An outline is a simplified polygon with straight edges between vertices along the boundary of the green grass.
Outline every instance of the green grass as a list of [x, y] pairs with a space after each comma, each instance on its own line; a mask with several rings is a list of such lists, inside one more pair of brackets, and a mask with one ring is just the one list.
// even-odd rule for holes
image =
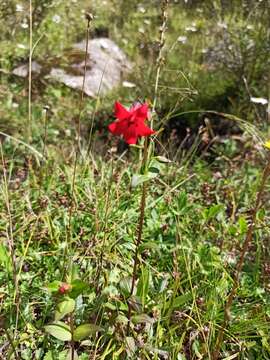
[[[201, 51], [206, 45], [212, 45], [219, 37], [209, 6], [183, 5], [176, 3], [170, 7], [168, 29], [166, 33], [165, 60], [160, 79], [154, 127], [165, 126], [172, 116], [185, 127], [198, 125], [200, 110], [215, 110], [209, 116], [220, 116], [219, 112], [232, 112], [227, 118], [240, 126], [242, 134], [235, 136], [228, 133], [217, 138], [218, 130], [204, 127], [204, 133], [214, 142], [208, 150], [201, 134], [195, 134], [192, 144], [180, 146], [172, 136], [164, 139], [163, 131], [152, 139], [160, 155], [168, 157], [171, 162], [161, 164], [153, 163], [158, 175], [148, 182], [142, 242], [139, 247], [139, 268], [134, 296], [130, 295], [142, 186], [131, 187], [134, 174], [140, 173], [142, 157], [141, 148], [131, 147], [123, 153], [116, 150], [119, 140], [108, 136], [107, 125], [111, 120], [114, 101], [119, 99], [128, 104], [139, 98], [153, 101], [157, 51], [156, 44], [161, 11], [159, 2], [145, 0], [139, 8], [133, 1], [86, 2], [82, 0], [74, 3], [71, 10], [63, 1], [41, 1], [36, 14], [37, 23], [34, 27], [34, 43], [42, 36], [32, 57], [45, 63], [52, 63], [74, 42], [82, 39], [85, 31], [82, 11], [94, 11], [96, 30], [106, 27], [110, 35], [126, 52], [135, 64], [129, 80], [137, 84], [135, 89], [118, 89], [102, 99], [85, 99], [80, 115], [80, 94], [48, 81], [33, 80], [31, 138], [28, 144], [26, 132], [28, 114], [27, 81], [15, 78], [10, 72], [15, 65], [28, 60], [28, 30], [19, 26], [28, 12], [15, 12], [16, 1], [11, 1], [10, 7], [0, 7], [4, 15], [0, 22], [1, 35], [0, 130], [3, 135], [0, 151], [1, 182], [0, 187], [0, 359], [70, 360], [72, 344], [68, 327], [74, 334], [76, 359], [170, 359], [174, 360], [210, 359], [223, 321], [225, 303], [232, 287], [236, 266], [250, 223], [252, 210], [266, 161], [266, 152], [261, 145], [267, 125], [265, 108], [250, 103], [248, 91], [240, 81], [238, 70], [225, 72], [226, 65], [211, 72], [204, 66]], [[269, 232], [269, 181], [264, 191], [262, 208], [258, 211], [255, 231], [246, 256], [238, 290], [231, 309], [231, 319], [225, 330], [220, 359], [265, 360], [270, 359]], [[259, 40], [255, 53], [251, 52], [243, 70], [253, 95], [267, 97], [267, 82], [263, 75], [267, 68], [264, 52], [266, 10], [252, 4], [249, 20], [253, 27], [251, 38]], [[228, 22], [230, 30], [236, 35], [233, 44], [244, 49], [247, 39], [246, 16], [235, 3], [223, 14], [218, 2], [214, 2], [218, 20]], [[74, 176], [76, 144], [76, 122], [79, 116], [82, 121], [82, 147]], [[188, 34], [188, 43], [182, 44], [176, 40], [194, 20], [198, 31]], [[94, 126], [91, 152], [87, 154], [86, 149], [93, 112]], [[49, 105], [46, 144], [44, 144], [44, 105]], [[63, 282], [72, 286], [64, 295], [58, 291]], [[51, 20], [56, 13], [62, 18], [59, 25]], [[128, 332], [128, 306], [132, 308], [130, 328]], [[27, 9], [28, 1], [21, 1], [22, 6]]]
[[[27, 169], [27, 178], [23, 181], [17, 180], [19, 168], [12, 170], [12, 160], [7, 163], [10, 178], [8, 195], [12, 219], [12, 229], [16, 251], [16, 266], [19, 285], [19, 312], [15, 343], [22, 359], [28, 359], [34, 352], [36, 359], [59, 357], [68, 345], [46, 334], [44, 327], [53, 321], [57, 303], [64, 297], [50, 292], [45, 288], [55, 280], [71, 282], [78, 278], [85, 284], [83, 293], [76, 298], [75, 324], [95, 323], [102, 329], [99, 337], [95, 335], [77, 348], [82, 360], [96, 350], [99, 358], [119, 358], [114, 353], [128, 351], [126, 341], [135, 342], [133, 357], [152, 358], [157, 351], [165, 351], [174, 359], [201, 355], [207, 358], [207, 354], [212, 348], [222, 317], [224, 302], [232, 282], [231, 278], [241, 244], [246, 233], [249, 213], [260, 176], [260, 167], [255, 163], [243, 163], [235, 173], [231, 168], [233, 159], [224, 160], [225, 151], [221, 148], [223, 156], [210, 164], [196, 159], [191, 168], [186, 169], [174, 163], [167, 165], [163, 172], [149, 187], [142, 244], [140, 248], [140, 274], [136, 292], [139, 303], [133, 311], [134, 323], [129, 339], [125, 335], [127, 316], [127, 298], [134, 254], [134, 239], [138, 217], [140, 188], [130, 189], [131, 175], [135, 172], [133, 161], [113, 156], [110, 160], [90, 159], [78, 166], [74, 196], [74, 207], [69, 237], [68, 220], [72, 178], [72, 165], [59, 165], [53, 160], [41, 167], [33, 166]], [[268, 276], [263, 270], [269, 256], [267, 244], [269, 214], [264, 210], [259, 213], [258, 228], [247, 256], [239, 290], [232, 309], [232, 320], [226, 332], [226, 340], [223, 346], [224, 358], [238, 352], [241, 359], [267, 359], [269, 355], [269, 309]], [[15, 336], [16, 308], [13, 302], [15, 290], [12, 279], [12, 265], [8, 254], [8, 237], [10, 225], [5, 202], [2, 196], [1, 205], [1, 260], [5, 270], [1, 275], [1, 312], [4, 317], [8, 331]], [[96, 276], [101, 253], [104, 254], [101, 275], [98, 280]], [[218, 180], [213, 177], [219, 171]], [[1, 193], [5, 193], [3, 182]], [[106, 357], [106, 351], [111, 353]]]

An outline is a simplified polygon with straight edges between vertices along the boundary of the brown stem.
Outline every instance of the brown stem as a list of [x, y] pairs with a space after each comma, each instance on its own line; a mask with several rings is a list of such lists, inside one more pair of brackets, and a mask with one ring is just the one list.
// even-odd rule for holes
[[240, 275], [242, 270], [245, 256], [248, 250], [248, 248], [252, 239], [253, 233], [256, 223], [256, 218], [261, 202], [267, 179], [270, 173], [270, 156], [268, 153], [268, 158], [267, 163], [264, 169], [262, 178], [261, 183], [259, 189], [257, 193], [255, 205], [252, 212], [251, 222], [247, 232], [246, 237], [244, 242], [236, 268], [236, 272], [235, 273], [233, 286], [230, 292], [224, 308], [224, 319], [221, 327], [219, 331], [215, 347], [212, 358], [212, 360], [217, 360], [219, 356], [220, 348], [223, 341], [225, 328], [226, 328], [231, 317], [230, 313], [233, 300], [238, 288], [239, 284]]
[[[144, 221], [145, 207], [146, 204], [147, 186], [146, 182], [144, 182], [143, 185], [141, 197], [140, 212], [140, 213], [137, 230], [137, 237], [135, 251], [135, 256], [134, 260], [132, 276], [132, 280], [130, 294], [128, 304], [128, 327], [127, 332], [129, 333], [130, 329], [131, 307], [132, 297], [134, 292], [135, 284], [137, 276], [137, 271], [139, 260], [139, 247], [141, 243], [142, 237], [142, 233]], [[148, 142], [147, 138], [145, 138], [144, 147], [144, 152], [143, 156], [142, 167], [143, 171], [145, 171], [146, 163], [147, 165], [148, 153]]]

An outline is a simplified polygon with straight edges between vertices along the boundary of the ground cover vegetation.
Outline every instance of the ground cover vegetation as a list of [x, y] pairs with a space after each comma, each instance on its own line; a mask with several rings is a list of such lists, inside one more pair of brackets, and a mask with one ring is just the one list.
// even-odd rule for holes
[[[254, 1], [155, 1], [111, 0], [105, 1], [63, 0], [7, 0], [0, 3], [0, 102], [0, 165], [1, 169], [0, 232], [0, 358], [52, 360], [77, 359], [213, 359], [270, 359], [269, 319], [270, 315], [269, 198], [269, 83], [270, 5], [268, 0]], [[71, 45], [86, 38], [108, 37], [115, 41], [129, 57], [134, 67], [122, 85], [108, 94], [91, 98], [54, 81], [47, 76], [49, 69], [55, 66], [68, 67], [72, 56]], [[20, 64], [30, 65], [37, 60], [42, 67], [41, 73], [23, 78], [16, 77], [11, 71]]]

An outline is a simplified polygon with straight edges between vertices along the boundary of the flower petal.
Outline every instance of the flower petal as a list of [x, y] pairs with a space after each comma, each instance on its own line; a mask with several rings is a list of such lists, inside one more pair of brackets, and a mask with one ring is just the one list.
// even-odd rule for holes
[[144, 104], [143, 104], [135, 110], [136, 121], [137, 120], [146, 120], [148, 117], [148, 104], [146, 103]]
[[148, 127], [142, 122], [139, 122], [137, 125], [137, 132], [139, 136], [149, 136], [155, 133], [155, 131]]
[[124, 120], [128, 118], [130, 116], [130, 112], [119, 102], [116, 101], [115, 104], [115, 117], [120, 120]]
[[122, 135], [127, 127], [128, 126], [127, 121], [123, 120], [121, 121], [116, 121], [110, 124], [109, 125], [108, 127], [110, 132], [115, 135]]
[[136, 144], [138, 139], [138, 137], [137, 128], [135, 124], [134, 124], [127, 126], [123, 134], [124, 140], [129, 144]]
[[125, 138], [124, 136], [125, 141], [130, 145], [135, 145], [137, 143], [138, 137], [136, 136], [131, 137]]

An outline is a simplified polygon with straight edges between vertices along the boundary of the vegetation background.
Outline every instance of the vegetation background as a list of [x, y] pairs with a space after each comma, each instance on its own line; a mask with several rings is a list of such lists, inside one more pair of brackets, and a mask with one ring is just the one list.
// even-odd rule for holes
[[[267, 151], [262, 145], [269, 135], [270, 0], [169, 1], [166, 25], [164, 28], [164, 1], [104, 0], [34, 0], [30, 1], [2, 0], [0, 4], [0, 133], [1, 137], [0, 262], [0, 358], [7, 359], [212, 359], [218, 334], [223, 322], [225, 303], [231, 289], [237, 263], [251, 220], [252, 211], [263, 169], [267, 162]], [[225, 328], [219, 359], [270, 359], [269, 319], [270, 315], [269, 200], [269, 184], [267, 182], [260, 209], [256, 214], [256, 227], [246, 256], [238, 290], [232, 305], [230, 321]], [[109, 37], [120, 46], [132, 61], [133, 69], [127, 78], [129, 86], [121, 86], [105, 96], [82, 99], [81, 94], [49, 79], [44, 74], [55, 65], [68, 66], [71, 58], [70, 49], [73, 44], [84, 39], [87, 25], [85, 12], [93, 14], [90, 37]], [[148, 184], [142, 243], [139, 248], [139, 269], [134, 298], [129, 298], [135, 249], [134, 244], [139, 214], [142, 185], [134, 186], [134, 175], [139, 173], [142, 156], [140, 147], [127, 147], [122, 141], [108, 134], [107, 125], [113, 120], [113, 105], [116, 99], [127, 105], [139, 100], [155, 103], [154, 130], [160, 130], [154, 138], [156, 155], [162, 156], [164, 161], [154, 166], [157, 175]], [[42, 65], [41, 75], [22, 79], [12, 73], [14, 68], [29, 61], [29, 56]], [[77, 150], [79, 118], [81, 124], [80, 157]], [[160, 44], [160, 33], [165, 34], [165, 44]], [[161, 71], [155, 92], [158, 66]], [[131, 324], [128, 313], [131, 305], [132, 309]]]

